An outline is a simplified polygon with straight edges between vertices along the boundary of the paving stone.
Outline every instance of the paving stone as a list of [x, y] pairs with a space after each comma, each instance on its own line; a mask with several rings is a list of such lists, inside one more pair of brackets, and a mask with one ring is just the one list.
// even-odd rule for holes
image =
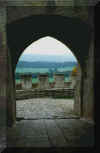
[[71, 119], [67, 120], [59, 119], [61, 120], [56, 120], [57, 125], [59, 126], [65, 137], [68, 143], [68, 146], [73, 147], [88, 147], [92, 146], [93, 148], [94, 144], [94, 132], [93, 128], [94, 129], [92, 125], [87, 122], [84, 122], [80, 120]]
[[30, 136], [26, 137], [19, 137], [21, 138], [17, 137], [16, 138], [9, 141], [11, 143], [8, 143], [8, 147], [50, 147], [50, 144], [48, 140], [48, 137], [42, 137], [44, 136], [40, 137], [41, 136], [33, 137]]
[[46, 119], [50, 118], [48, 119], [62, 118], [66, 118], [70, 117], [68, 118], [76, 117], [73, 113], [73, 106], [74, 100], [72, 99], [60, 99], [44, 98], [34, 98], [36, 99], [20, 100], [16, 101], [16, 110], [17, 118], [32, 119]]
[[7, 147], [7, 140], [6, 136], [7, 132], [5, 127], [1, 128], [0, 129], [0, 151], [1, 151], [5, 148]]
[[45, 120], [45, 122], [47, 130], [48, 136], [52, 146], [55, 147], [63, 147], [67, 146], [66, 141], [61, 130], [57, 127], [55, 120]]
[[16, 123], [16, 126], [12, 127], [13, 128], [8, 128], [7, 133], [8, 137], [7, 138], [9, 147], [58, 147], [56, 148], [63, 147], [93, 147], [95, 143], [94, 140], [95, 140], [94, 135], [94, 125], [86, 121], [86, 122], [82, 120], [78, 119], [40, 119], [36, 120], [22, 120]]
[[[74, 119], [58, 119], [54, 120], [48, 119], [50, 120], [45, 120], [41, 119], [43, 120], [23, 120], [19, 122], [17, 122], [15, 127], [11, 128], [8, 128], [8, 145], [11, 146], [32, 146], [30, 145], [37, 146], [45, 146], [50, 147], [50, 145], [54, 147], [54, 146], [58, 147], [69, 146], [73, 147], [78, 146], [93, 146], [94, 144], [94, 135], [93, 124], [88, 123], [90, 122], [85, 122], [84, 120]], [[30, 141], [31, 141], [31, 143], [27, 142]]]
[[[22, 139], [22, 143], [21, 143], [21, 141], [18, 143], [21, 144], [22, 146], [24, 146], [24, 147], [52, 147], [50, 146], [50, 142], [48, 141], [48, 137], [44, 137], [43, 136], [41, 137], [41, 136], [36, 136], [36, 137], [26, 137], [26, 138], [24, 138], [24, 143]], [[17, 144], [18, 145], [18, 144]], [[23, 145], [22, 144], [23, 144]]]

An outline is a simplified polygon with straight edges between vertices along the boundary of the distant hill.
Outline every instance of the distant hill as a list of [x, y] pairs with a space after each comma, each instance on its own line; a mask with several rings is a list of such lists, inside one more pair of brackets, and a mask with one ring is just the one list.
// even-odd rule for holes
[[77, 65], [77, 62], [62, 62], [64, 63], [56, 62], [45, 62], [41, 61], [33, 62], [23, 61], [19, 61], [17, 65], [17, 68], [60, 68], [69, 67], [73, 67]]
[[69, 61], [76, 61], [76, 58], [75, 57], [71, 55], [66, 55], [68, 54], [64, 55], [46, 55], [40, 54], [42, 55], [38, 54], [40, 55], [36, 54], [24, 54], [20, 57], [19, 61], [24, 61], [33, 62], [40, 61], [45, 62], [43, 61], [48, 62], [58, 62], [58, 63], [62, 62], [66, 61], [64, 62]]

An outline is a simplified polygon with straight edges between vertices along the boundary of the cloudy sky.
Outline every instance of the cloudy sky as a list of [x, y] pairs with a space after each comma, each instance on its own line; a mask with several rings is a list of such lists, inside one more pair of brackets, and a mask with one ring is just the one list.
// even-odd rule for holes
[[[26, 48], [20, 58], [20, 60], [33, 61], [59, 61], [63, 62], [62, 61], [70, 60], [68, 61], [76, 61], [76, 58], [68, 47], [59, 41], [51, 37], [47, 36], [48, 37], [44, 37], [34, 42]], [[43, 59], [41, 58], [42, 56], [43, 58]]]
[[52, 55], [68, 55], [66, 56], [71, 55], [73, 56], [73, 55], [70, 49], [62, 43], [59, 41], [53, 38], [48, 36], [49, 37], [45, 37], [38, 40], [34, 42], [24, 50], [24, 54], [37, 54]]

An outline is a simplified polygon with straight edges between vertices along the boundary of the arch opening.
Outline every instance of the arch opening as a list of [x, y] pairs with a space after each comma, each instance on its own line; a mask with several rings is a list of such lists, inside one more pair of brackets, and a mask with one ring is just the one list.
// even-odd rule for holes
[[[24, 118], [30, 119], [49, 118], [47, 117], [54, 118], [79, 118], [81, 109], [80, 102], [78, 107], [79, 110], [76, 115], [74, 109], [77, 98], [75, 98], [77, 91], [76, 93], [77, 84], [78, 84], [80, 84], [81, 80], [81, 72], [80, 65], [72, 51], [64, 44], [56, 39], [50, 36], [46, 36], [39, 39], [34, 42], [27, 47], [22, 53], [17, 64], [15, 73], [16, 95], [16, 115], [17, 119]], [[41, 109], [41, 114], [40, 116], [36, 116], [36, 112], [32, 111], [32, 107], [40, 107], [35, 109], [38, 110], [43, 105], [44, 109], [42, 111]], [[50, 105], [48, 109], [46, 111], [46, 106], [47, 108], [49, 104]], [[35, 105], [36, 100], [38, 105], [35, 106]], [[20, 109], [23, 109], [22, 115]], [[48, 111], [49, 116], [45, 114]], [[78, 91], [80, 87], [80, 86], [81, 85], [78, 85]], [[25, 110], [27, 106], [29, 110]], [[28, 111], [29, 113], [23, 114]], [[78, 94], [79, 98], [80, 98], [79, 92]], [[27, 98], [26, 103], [25, 102], [25, 98], [26, 100]], [[51, 106], [53, 110], [50, 109]]]
[[[83, 107], [83, 97], [84, 91], [83, 87], [84, 83], [84, 71], [86, 64], [86, 59], [88, 56], [90, 41], [91, 33], [88, 25], [82, 22], [80, 19], [76, 18], [75, 19], [67, 17], [56, 15], [33, 15], [35, 16], [30, 16], [13, 22], [7, 25], [7, 41], [9, 49], [9, 53], [11, 58], [11, 67], [13, 82], [11, 82], [12, 85], [14, 90], [15, 90], [14, 77], [15, 79], [14, 73], [18, 60], [22, 52], [28, 45], [42, 37], [49, 36], [55, 38], [71, 48], [71, 49], [75, 54], [80, 64], [81, 69], [82, 73], [81, 77], [80, 90], [78, 90], [79, 95], [75, 94], [79, 97], [77, 100], [81, 106], [81, 109], [85, 109]], [[13, 96], [11, 96], [10, 100], [12, 104], [12, 115], [9, 113], [8, 112], [9, 119], [12, 123], [15, 122], [15, 115], [16, 117], [15, 110], [15, 95], [13, 92]], [[49, 26], [51, 22], [54, 25]], [[41, 18], [43, 22], [41, 24]], [[82, 117], [83, 115], [83, 111], [81, 115]], [[12, 94], [10, 91], [9, 94]], [[76, 108], [76, 112], [77, 114], [77, 110]], [[39, 21], [38, 23], [36, 22]], [[20, 38], [19, 36], [20, 33]], [[76, 38], [77, 35], [77, 40]], [[84, 46], [83, 44], [84, 41]]]
[[[75, 109], [75, 113], [76, 115], [78, 111], [79, 113], [79, 117], [80, 115], [81, 108], [82, 108], [85, 113], [81, 114], [81, 117], [85, 116], [88, 112], [88, 108], [89, 109], [91, 114], [91, 108], [89, 107], [86, 108], [86, 106], [90, 106], [87, 100], [83, 99], [84, 95], [84, 94], [87, 90], [87, 94], [91, 92], [88, 92], [87, 88], [88, 87], [84, 88], [89, 78], [84, 78], [84, 71], [83, 71], [86, 65], [85, 63], [86, 61], [86, 56], [89, 60], [88, 54], [89, 52], [90, 34], [87, 25], [83, 24], [83, 22], [82, 22], [77, 19], [69, 18], [61, 16], [54, 16], [56, 15], [51, 16], [43, 15], [44, 16], [38, 15], [33, 15], [33, 16], [26, 18], [20, 20], [10, 24], [8, 27], [7, 31], [8, 39], [9, 52], [11, 57], [11, 62], [10, 66], [13, 74], [18, 60], [21, 54], [24, 50], [27, 47], [33, 42], [41, 38], [46, 36], [50, 36], [60, 41], [64, 44], [68, 46], [75, 54], [79, 62], [81, 69], [82, 72], [81, 81], [76, 80], [81, 83], [77, 84], [79, 88], [76, 89], [76, 93], [75, 94], [77, 98], [75, 100], [79, 103], [75, 103], [74, 107]], [[38, 132], [38, 128], [40, 133], [45, 127], [43, 126], [46, 125], [48, 126], [47, 129], [52, 142], [54, 143], [54, 146], [59, 145], [54, 141], [61, 137], [59, 137], [59, 133], [58, 132], [58, 137], [56, 137], [58, 129], [54, 122], [50, 121], [46, 124], [44, 122], [40, 121], [34, 121], [36, 120], [32, 121], [31, 128], [30, 128], [29, 122], [23, 122], [23, 121], [17, 124], [17, 127], [21, 125], [21, 126], [26, 125], [22, 128], [20, 128], [20, 138], [22, 133], [24, 132], [28, 136], [26, 142], [27, 146], [34, 145], [33, 141], [35, 141], [35, 146], [39, 144], [36, 144], [37, 140], [33, 140], [32, 143], [29, 144], [28, 137], [32, 135], [33, 129], [35, 127], [34, 132], [36, 129], [36, 135]], [[14, 80], [15, 78], [14, 73], [11, 79], [11, 76], [9, 80], [10, 80], [9, 86], [11, 86], [11, 87], [9, 91], [10, 95], [8, 106], [9, 105], [8, 111], [9, 113], [9, 119], [11, 119], [11, 123], [12, 125], [15, 121], [15, 110], [16, 112], [15, 103], [15, 96], [13, 92], [12, 93], [12, 89], [15, 91], [15, 87], [14, 84], [12, 88], [12, 80]], [[76, 131], [76, 141], [77, 139], [77, 131], [81, 131], [79, 130], [82, 129], [83, 125], [81, 121], [82, 120], [66, 120], [68, 121], [63, 121], [59, 122], [59, 127], [63, 128], [67, 127], [68, 131], [64, 133], [64, 137], [68, 136], [68, 135], [70, 127], [73, 127], [73, 132]], [[59, 143], [60, 145], [65, 146], [61, 138]], [[30, 132], [28, 133], [23, 130], [30, 129]], [[54, 139], [52, 137], [55, 132]], [[40, 24], [36, 22], [39, 20]], [[43, 22], [41, 24], [41, 18]], [[91, 85], [91, 82], [89, 82], [89, 85]], [[77, 130], [76, 126], [76, 123], [78, 128]], [[44, 137], [46, 135], [42, 135], [44, 139]], [[90, 139], [89, 146], [91, 142], [91, 140]], [[86, 141], [86, 147], [88, 143]], [[47, 138], [46, 141], [44, 142], [48, 142]], [[69, 123], [73, 123], [71, 124], [69, 126]], [[84, 142], [82, 141], [83, 146]], [[52, 25], [49, 23], [53, 23]], [[77, 38], [76, 40], [76, 36], [77, 34]], [[77, 106], [81, 106], [81, 107], [77, 107]], [[79, 124], [81, 125], [79, 128]], [[39, 137], [38, 140], [40, 141]], [[42, 130], [39, 129], [42, 128]], [[86, 136], [85, 139], [87, 139]]]

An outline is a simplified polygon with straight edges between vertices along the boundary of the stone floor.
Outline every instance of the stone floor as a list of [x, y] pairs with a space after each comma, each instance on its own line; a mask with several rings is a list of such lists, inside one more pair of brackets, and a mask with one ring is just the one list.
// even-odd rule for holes
[[46, 148], [50, 148], [57, 147], [55, 148], [66, 147], [93, 147], [94, 145], [94, 132], [93, 123], [86, 122], [85, 120], [79, 119], [42, 119], [38, 120], [22, 120], [16, 123], [16, 124], [17, 125], [12, 128], [8, 128], [7, 133], [8, 138], [7, 139], [8, 144], [8, 148], [11, 147], [11, 148], [16, 147], [23, 147]]
[[94, 145], [94, 127], [93, 123], [87, 121], [82, 119], [76, 119], [73, 113], [73, 105], [74, 101], [70, 99], [69, 100], [63, 99], [40, 99], [36, 98], [38, 99], [23, 100], [19, 101], [16, 102], [17, 106], [17, 118], [21, 118], [20, 119], [16, 121], [16, 125], [10, 129], [10, 126], [7, 130], [7, 142], [8, 148], [24, 148], [22, 147], [28, 148], [32, 147], [37, 148], [49, 148], [47, 149], [54, 148], [73, 148], [77, 147], [80, 148], [85, 147], [83, 148], [89, 147], [93, 147]]
[[[7, 131], [6, 126], [4, 127], [5, 126], [0, 126], [0, 153], [7, 147]], [[1, 127], [2, 127], [2, 128], [1, 129]]]
[[50, 119], [63, 118], [67, 118], [78, 117], [74, 115], [73, 110], [74, 100], [72, 99], [60, 99], [44, 98], [34, 98], [36, 99], [21, 100], [17, 100], [16, 103], [16, 114], [17, 118], [30, 119]]

